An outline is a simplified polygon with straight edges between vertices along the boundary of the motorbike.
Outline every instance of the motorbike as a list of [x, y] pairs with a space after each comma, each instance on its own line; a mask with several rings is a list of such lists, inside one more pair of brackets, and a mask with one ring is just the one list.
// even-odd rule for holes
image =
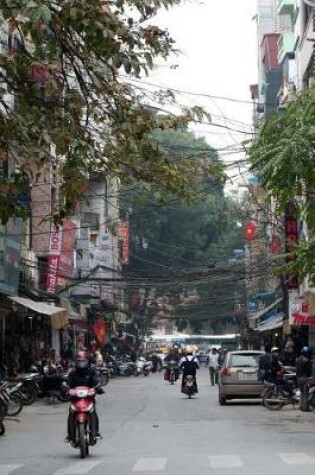
[[19, 390], [23, 383], [11, 383], [6, 381], [1, 383], [0, 390], [0, 401], [6, 405], [7, 411], [7, 416], [13, 417], [17, 415], [22, 411], [23, 407], [23, 403], [21, 395], [19, 394]]
[[5, 402], [3, 402], [0, 394], [0, 436], [4, 435], [5, 433], [5, 426], [3, 421], [7, 414], [7, 406]]
[[278, 376], [286, 379], [290, 382], [292, 389], [292, 395], [286, 394], [282, 385], [273, 383], [272, 382], [264, 381], [265, 389], [262, 398], [262, 402], [265, 407], [270, 410], [275, 411], [280, 410], [286, 405], [292, 404], [294, 406], [300, 402], [301, 397], [301, 393], [299, 389], [297, 389], [296, 374], [292, 371], [287, 371], [283, 370], [278, 372]]
[[101, 366], [96, 366], [96, 370], [99, 376], [101, 386], [106, 386], [108, 383], [110, 378], [109, 369], [105, 366], [107, 365], [103, 365]]
[[187, 375], [184, 381], [184, 385], [182, 389], [182, 393], [188, 395], [189, 399], [191, 399], [193, 395], [197, 393], [196, 379], [195, 378], [193, 375]]
[[152, 369], [152, 363], [151, 361], [147, 361], [144, 357], [139, 357], [137, 361], [136, 362], [136, 366], [134, 372], [134, 376], [136, 376], [136, 377], [142, 374], [145, 376], [148, 376]]
[[305, 383], [304, 386], [304, 394], [302, 398], [301, 399], [301, 407], [302, 411], [315, 410], [315, 379], [313, 378], [308, 378]]
[[83, 386], [79, 386], [69, 390], [70, 404], [70, 410], [75, 416], [75, 427], [73, 428], [74, 440], [70, 442], [73, 447], [80, 449], [80, 457], [84, 458], [89, 455], [89, 447], [96, 444], [97, 440], [96, 435], [95, 419], [92, 415], [94, 411], [94, 404], [96, 392], [96, 389]]
[[44, 374], [40, 382], [39, 386], [39, 390], [38, 397], [43, 398], [57, 399], [61, 402], [69, 402], [68, 381], [68, 372], [65, 373]]
[[179, 369], [178, 364], [176, 360], [170, 360], [169, 362], [168, 360], [164, 367], [165, 368], [164, 379], [166, 381], [170, 382], [171, 385], [173, 385], [178, 378], [179, 376]]
[[34, 403], [40, 390], [40, 382], [43, 376], [38, 373], [27, 373], [25, 374], [20, 374], [15, 377], [15, 381], [23, 384], [19, 389], [19, 395], [20, 395], [24, 405], [30, 405]]

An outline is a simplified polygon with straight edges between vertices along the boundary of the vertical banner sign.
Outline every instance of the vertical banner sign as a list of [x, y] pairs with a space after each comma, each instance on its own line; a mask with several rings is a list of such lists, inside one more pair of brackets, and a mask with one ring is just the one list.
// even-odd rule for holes
[[[296, 218], [296, 212], [295, 207], [293, 203], [288, 203], [285, 210], [285, 241], [286, 263], [292, 263], [295, 259], [295, 255], [296, 245], [298, 241], [298, 226]], [[298, 288], [298, 275], [287, 275], [287, 286], [289, 290]]]
[[47, 269], [46, 288], [47, 293], [55, 293], [57, 286], [57, 275], [60, 259], [62, 239], [62, 227], [57, 228], [54, 223], [53, 225], [52, 223], [50, 239], [50, 244]]
[[121, 248], [121, 265], [125, 265], [129, 263], [129, 222], [125, 220], [120, 222], [120, 228]]
[[76, 232], [76, 223], [70, 219], [66, 219], [63, 224], [62, 235], [61, 247], [57, 277], [57, 288], [60, 288], [67, 284], [65, 281], [73, 276], [74, 264], [74, 252]]

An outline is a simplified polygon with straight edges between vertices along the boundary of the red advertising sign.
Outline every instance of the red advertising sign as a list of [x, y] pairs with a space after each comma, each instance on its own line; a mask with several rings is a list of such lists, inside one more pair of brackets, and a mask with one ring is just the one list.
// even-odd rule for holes
[[[298, 241], [298, 226], [297, 221], [295, 215], [295, 208], [294, 204], [290, 203], [286, 206], [285, 215], [285, 242], [286, 262], [289, 263], [295, 260], [295, 255], [296, 245]], [[298, 289], [298, 279], [297, 275], [287, 275], [287, 289]]]
[[57, 228], [54, 224], [52, 224], [51, 231], [49, 252], [47, 269], [46, 286], [46, 291], [49, 293], [55, 293], [57, 285], [57, 275], [59, 264], [61, 248], [62, 229], [61, 227]]
[[120, 226], [121, 249], [121, 264], [125, 265], [129, 263], [129, 222], [127, 221], [121, 221]]

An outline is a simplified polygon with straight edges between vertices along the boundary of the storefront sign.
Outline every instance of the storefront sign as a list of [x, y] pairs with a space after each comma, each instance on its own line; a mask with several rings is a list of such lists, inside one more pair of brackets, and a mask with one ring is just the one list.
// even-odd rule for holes
[[[285, 215], [285, 247], [286, 257], [285, 259], [287, 263], [292, 263], [295, 259], [295, 255], [296, 247], [298, 240], [298, 228], [297, 221], [295, 215], [295, 208], [294, 204], [290, 203], [286, 206]], [[298, 276], [294, 274], [293, 276], [292, 274], [287, 276], [287, 289], [298, 289]]]
[[46, 291], [49, 293], [55, 293], [57, 286], [57, 276], [60, 259], [62, 240], [62, 228], [60, 227], [56, 228], [55, 224], [52, 224], [50, 240], [50, 244], [48, 260], [47, 268], [46, 287]]
[[121, 265], [125, 265], [129, 263], [129, 222], [125, 220], [126, 221], [121, 221], [120, 226], [121, 250]]

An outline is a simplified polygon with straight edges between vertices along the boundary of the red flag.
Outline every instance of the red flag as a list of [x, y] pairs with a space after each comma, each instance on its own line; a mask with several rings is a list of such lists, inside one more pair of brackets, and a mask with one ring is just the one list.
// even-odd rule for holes
[[257, 227], [256, 223], [253, 221], [249, 221], [245, 223], [245, 240], [249, 242], [253, 240], [255, 236]]
[[100, 344], [104, 344], [105, 343], [106, 333], [106, 326], [104, 320], [101, 318], [100, 317], [92, 327], [96, 337]]

